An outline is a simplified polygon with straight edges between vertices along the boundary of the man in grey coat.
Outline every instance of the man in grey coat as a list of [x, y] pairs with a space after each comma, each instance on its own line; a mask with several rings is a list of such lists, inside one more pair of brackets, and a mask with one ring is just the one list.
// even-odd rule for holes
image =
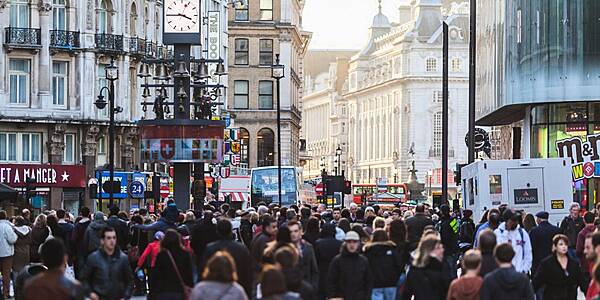
[[319, 273], [313, 246], [308, 242], [302, 239], [303, 233], [302, 227], [299, 222], [293, 220], [286, 223], [290, 232], [292, 242], [296, 247], [300, 255], [300, 259], [298, 265], [303, 275], [303, 280], [309, 283], [314, 290], [318, 290], [319, 277]]
[[12, 225], [7, 219], [7, 214], [5, 210], [0, 210], [0, 271], [2, 274], [2, 286], [3, 298], [8, 299], [10, 291], [10, 276], [12, 268], [14, 251], [14, 245], [18, 238], [12, 227]]

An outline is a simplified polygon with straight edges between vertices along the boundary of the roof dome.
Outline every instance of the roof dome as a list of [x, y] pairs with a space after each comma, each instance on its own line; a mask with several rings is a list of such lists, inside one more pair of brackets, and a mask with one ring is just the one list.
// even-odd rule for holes
[[391, 27], [391, 25], [388, 18], [383, 14], [382, 15], [381, 10], [373, 19], [372, 27], [377, 28], [382, 28]]

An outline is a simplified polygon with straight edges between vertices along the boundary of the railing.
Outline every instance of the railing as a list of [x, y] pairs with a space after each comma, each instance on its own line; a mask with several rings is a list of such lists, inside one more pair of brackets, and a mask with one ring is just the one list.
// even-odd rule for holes
[[5, 30], [5, 44], [15, 47], [21, 46], [28, 47], [41, 47], [41, 33], [40, 29], [32, 28], [28, 28], [7, 27]]
[[130, 39], [129, 37], [129, 45], [128, 52], [133, 55], [139, 55], [143, 56], [146, 55], [146, 40], [135, 37], [131, 37]]
[[55, 30], [50, 30], [50, 47], [70, 50], [80, 48], [80, 33], [75, 31]]
[[123, 36], [121, 35], [106, 34], [102, 33], [103, 34], [95, 34], [96, 49], [100, 51], [107, 52], [123, 52]]

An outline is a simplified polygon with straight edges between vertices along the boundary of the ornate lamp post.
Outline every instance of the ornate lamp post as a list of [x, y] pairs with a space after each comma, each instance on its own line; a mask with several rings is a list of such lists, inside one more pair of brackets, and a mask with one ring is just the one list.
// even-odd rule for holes
[[277, 98], [277, 145], [278, 167], [278, 193], [279, 205], [281, 208], [282, 200], [282, 195], [281, 188], [282, 184], [281, 163], [281, 110], [280, 99], [281, 101], [280, 92], [280, 80], [285, 77], [285, 66], [280, 63], [279, 54], [276, 54], [275, 64], [271, 68], [271, 77], [277, 81], [277, 86], [276, 90]]

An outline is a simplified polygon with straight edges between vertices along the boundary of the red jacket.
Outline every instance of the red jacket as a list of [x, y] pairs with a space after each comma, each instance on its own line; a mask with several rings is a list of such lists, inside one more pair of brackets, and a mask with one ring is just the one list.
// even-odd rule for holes
[[161, 249], [160, 246], [160, 241], [156, 240], [149, 244], [148, 244], [146, 248], [140, 257], [137, 264], [137, 267], [141, 268], [143, 266], [146, 259], [149, 254], [151, 258], [151, 267], [153, 268], [155, 265], [156, 258]]
[[[597, 282], [592, 277], [592, 279], [589, 284], [586, 295], [586, 300], [591, 300], [596, 298], [600, 293], [600, 288]], [[589, 270], [590, 274], [593, 274], [593, 264], [590, 264], [590, 268]]]
[[584, 250], [585, 238], [588, 233], [593, 233], [596, 228], [597, 227], [593, 224], [588, 224], [579, 232], [576, 245], [576, 253], [581, 263], [581, 266], [585, 273], [586, 272], [590, 269], [590, 263], [586, 258], [584, 252]]

